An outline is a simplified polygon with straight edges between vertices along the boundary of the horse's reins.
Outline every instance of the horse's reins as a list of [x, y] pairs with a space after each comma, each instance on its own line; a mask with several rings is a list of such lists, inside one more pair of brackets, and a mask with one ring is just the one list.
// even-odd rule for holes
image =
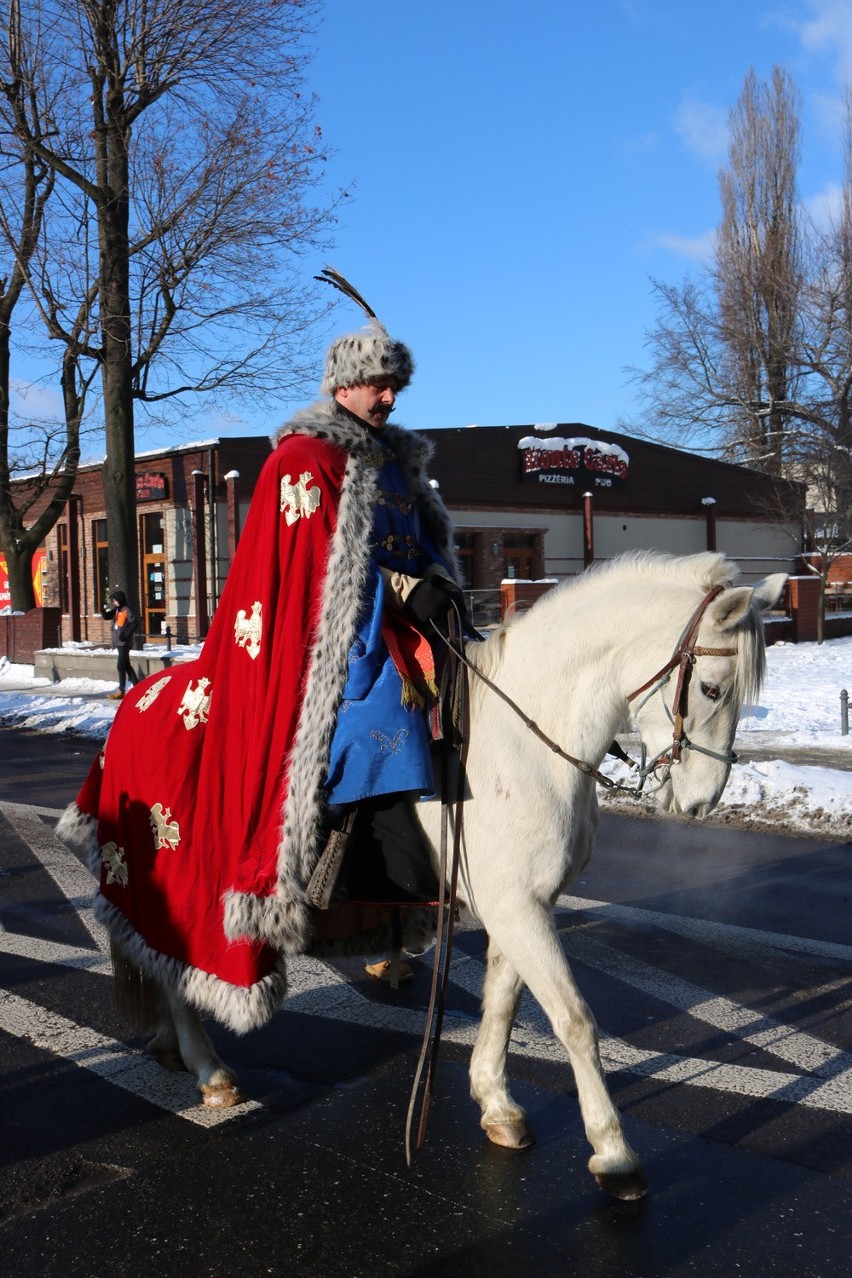
[[[424, 1141], [436, 1066], [449, 978], [456, 907], [461, 841], [466, 758], [469, 738], [467, 684], [466, 677], [459, 681], [459, 728], [461, 740], [456, 781], [455, 812], [449, 891], [447, 885], [449, 806], [449, 750], [445, 750], [442, 758], [441, 814], [438, 913], [432, 981], [423, 1038], [410, 1097], [405, 1130], [406, 1165], [411, 1166], [411, 1132], [417, 1096], [424, 1070], [426, 1074], [415, 1149], [420, 1149]], [[454, 646], [446, 636], [451, 660], [458, 655]], [[459, 637], [461, 633], [461, 618], [455, 609]], [[455, 682], [454, 672], [450, 670], [451, 687]], [[441, 958], [442, 941], [444, 945], [443, 962]]]
[[[611, 779], [587, 762], [568, 754], [506, 693], [467, 659], [462, 649], [460, 616], [456, 612], [458, 646], [433, 623], [431, 624], [454, 658], [507, 704], [533, 734], [554, 753], [605, 788], [639, 799], [646, 781], [663, 763], [664, 773], [658, 784], [664, 784], [673, 765], [680, 761], [684, 746], [729, 764], [737, 760], [734, 753], [721, 754], [690, 741], [684, 729], [692, 669], [697, 656], [736, 656], [737, 648], [711, 648], [696, 645], [698, 630], [706, 609], [726, 587], [719, 585], [707, 593], [692, 615], [668, 662], [641, 686], [627, 696], [628, 704], [646, 692], [637, 710], [669, 682], [673, 670], [678, 666], [678, 677], [671, 711], [663, 700], [673, 727], [672, 745], [647, 763], [636, 764], [619, 746], [617, 754], [639, 772], [639, 785], [630, 787]], [[438, 914], [432, 984], [424, 1034], [409, 1102], [405, 1136], [406, 1163], [411, 1166], [411, 1130], [418, 1091], [425, 1070], [426, 1074], [416, 1146], [418, 1151], [423, 1145], [440, 1040], [449, 974], [458, 883], [468, 731], [466, 681], [462, 679], [461, 744], [456, 786], [454, 831], [449, 892], [447, 888], [448, 848], [448, 755], [443, 762]]]
[[706, 608], [726, 587], [721, 585], [711, 589], [693, 613], [668, 662], [649, 679], [627, 697], [628, 704], [644, 692], [649, 692], [637, 709], [668, 682], [674, 668], [679, 667], [678, 680], [671, 711], [666, 707], [673, 724], [672, 746], [654, 758], [650, 764], [637, 764], [622, 751], [619, 756], [627, 760], [639, 774], [639, 785], [631, 787], [612, 780], [590, 764], [569, 754], [541, 729], [539, 725], [506, 693], [467, 659], [463, 652], [453, 646], [445, 636], [440, 636], [459, 661], [493, 692], [505, 702], [524, 723], [551, 751], [607, 789], [620, 791], [630, 797], [640, 798], [648, 776], [653, 775], [660, 763], [678, 763], [684, 746], [726, 762], [734, 762], [737, 757], [733, 753], [721, 754], [696, 744], [685, 735], [684, 723], [691, 672], [696, 656], [736, 656], [737, 648], [712, 648], [696, 645], [697, 633]]

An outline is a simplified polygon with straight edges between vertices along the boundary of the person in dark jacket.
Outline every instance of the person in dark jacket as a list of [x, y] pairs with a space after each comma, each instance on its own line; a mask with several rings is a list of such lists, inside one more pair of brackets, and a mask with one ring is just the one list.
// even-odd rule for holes
[[119, 683], [119, 689], [109, 695], [109, 699], [119, 700], [123, 698], [127, 679], [134, 687], [139, 681], [131, 666], [130, 651], [133, 639], [138, 629], [138, 621], [129, 606], [126, 594], [120, 590], [114, 590], [110, 597], [110, 604], [103, 607], [104, 618], [112, 619], [112, 645], [117, 649], [117, 668]]

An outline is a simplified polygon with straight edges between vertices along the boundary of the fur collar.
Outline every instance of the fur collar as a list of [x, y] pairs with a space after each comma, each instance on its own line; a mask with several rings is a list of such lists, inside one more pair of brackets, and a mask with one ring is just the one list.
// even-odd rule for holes
[[[369, 459], [373, 453], [372, 445], [374, 433], [370, 427], [332, 399], [323, 400], [297, 412], [290, 420], [282, 425], [273, 437], [273, 446], [277, 446], [284, 437], [293, 434], [307, 435], [328, 441], [356, 457]], [[388, 423], [381, 432], [382, 438], [387, 440], [400, 459], [404, 468], [414, 465], [426, 465], [434, 450], [433, 444], [424, 437], [397, 424]]]

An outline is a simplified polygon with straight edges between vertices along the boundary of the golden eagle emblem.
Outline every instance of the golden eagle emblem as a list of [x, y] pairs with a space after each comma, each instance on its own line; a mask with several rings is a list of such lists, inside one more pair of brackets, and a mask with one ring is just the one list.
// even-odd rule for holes
[[303, 516], [308, 519], [319, 507], [321, 498], [321, 489], [317, 486], [308, 489], [308, 484], [314, 479], [310, 471], [301, 474], [297, 483], [293, 484], [289, 474], [282, 477], [280, 487], [280, 511], [284, 513], [287, 525], [292, 526]]
[[122, 886], [126, 886], [128, 882], [128, 872], [126, 863], [124, 859], [125, 851], [114, 842], [108, 842], [101, 848], [101, 859], [107, 870], [106, 885], [118, 882]]
[[162, 804], [156, 802], [150, 810], [150, 820], [152, 829], [155, 836], [157, 849], [168, 847], [175, 851], [180, 841], [180, 832], [178, 822], [174, 820], [170, 808], [164, 808]]
[[182, 700], [177, 710], [178, 714], [182, 716], [185, 728], [189, 730], [208, 721], [211, 697], [208, 691], [211, 681], [203, 676], [198, 682], [197, 687], [193, 688], [191, 679], [187, 686]]
[[247, 616], [244, 608], [238, 611], [234, 627], [235, 640], [238, 645], [244, 648], [252, 659], [256, 658], [260, 651], [262, 632], [262, 603], [257, 601], [252, 605], [251, 616]]

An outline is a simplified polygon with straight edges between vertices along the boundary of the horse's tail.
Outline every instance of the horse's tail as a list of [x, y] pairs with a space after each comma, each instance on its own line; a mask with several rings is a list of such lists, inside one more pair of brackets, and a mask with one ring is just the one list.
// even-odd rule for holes
[[146, 1032], [155, 1028], [158, 1020], [159, 1002], [159, 991], [157, 983], [147, 976], [125, 956], [115, 943], [111, 940], [111, 953], [116, 1003], [119, 1016], [129, 1027]]

